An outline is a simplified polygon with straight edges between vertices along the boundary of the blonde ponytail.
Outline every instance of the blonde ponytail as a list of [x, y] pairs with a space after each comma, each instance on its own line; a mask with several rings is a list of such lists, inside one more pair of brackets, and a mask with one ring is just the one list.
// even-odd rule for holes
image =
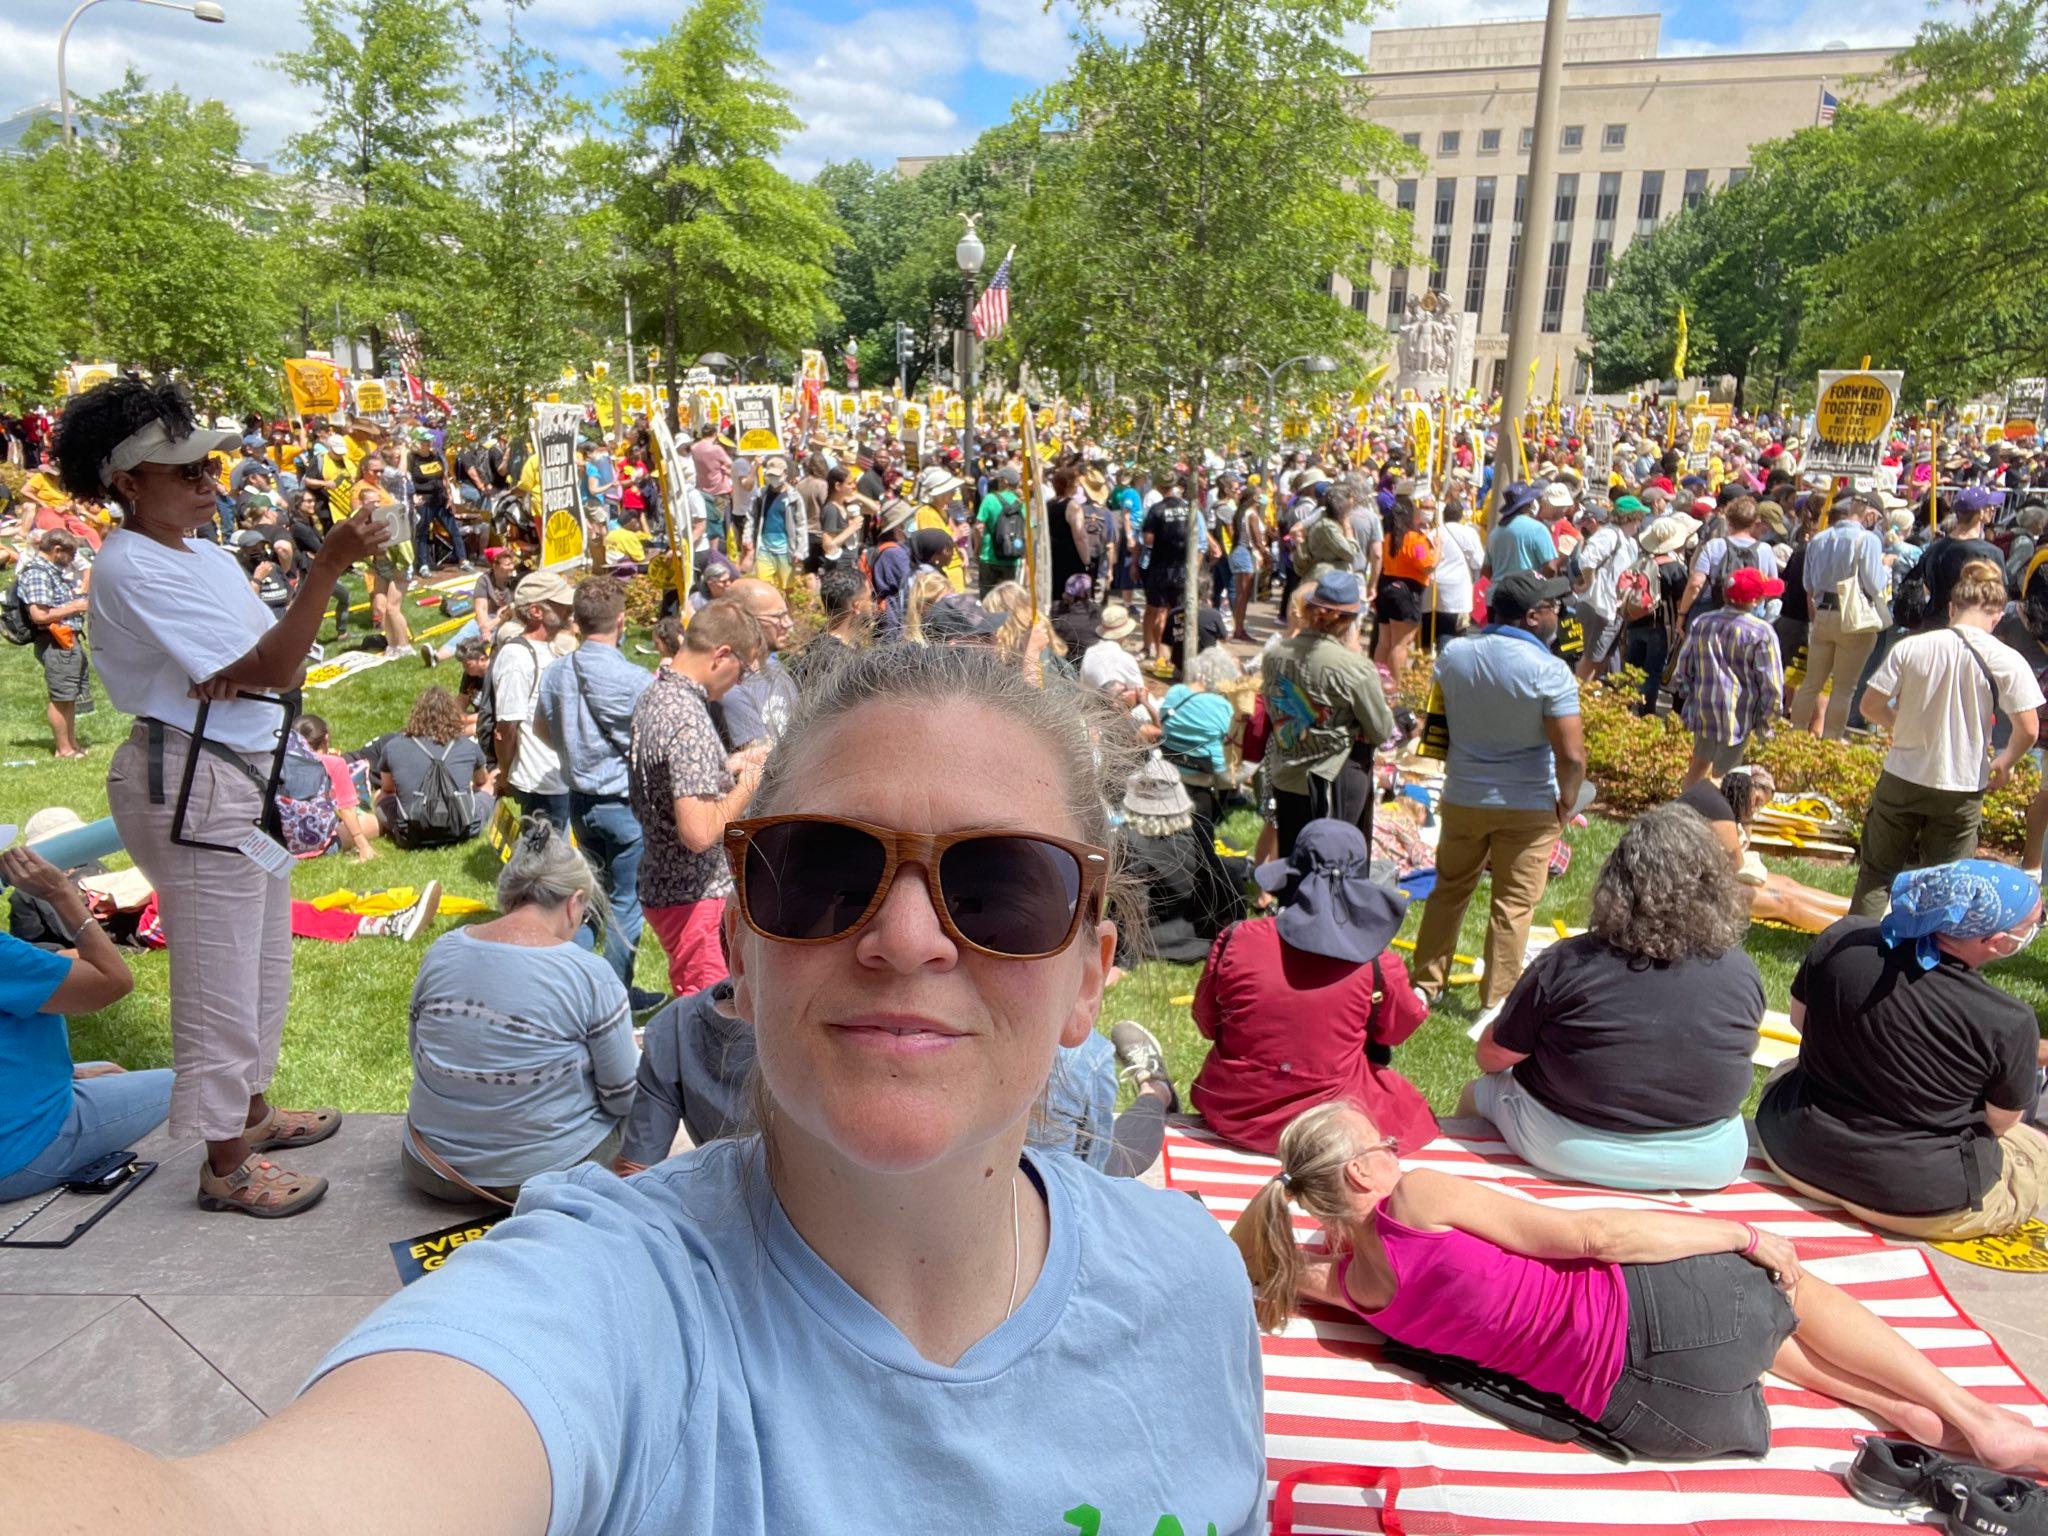
[[1255, 1294], [1255, 1311], [1260, 1328], [1273, 1333], [1286, 1325], [1297, 1309], [1303, 1259], [1294, 1235], [1290, 1204], [1297, 1204], [1324, 1227], [1335, 1247], [1352, 1213], [1343, 1170], [1377, 1142], [1377, 1133], [1363, 1113], [1348, 1103], [1333, 1100], [1298, 1115], [1282, 1133], [1278, 1149], [1283, 1172], [1255, 1193], [1230, 1233], [1244, 1260]]

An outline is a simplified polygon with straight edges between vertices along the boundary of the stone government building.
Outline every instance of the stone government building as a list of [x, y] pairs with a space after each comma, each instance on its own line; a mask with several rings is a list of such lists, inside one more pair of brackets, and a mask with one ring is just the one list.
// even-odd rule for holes
[[[1829, 47], [1819, 51], [1658, 57], [1660, 16], [1647, 13], [1571, 19], [1567, 28], [1553, 199], [1554, 219], [1537, 341], [1538, 393], [1546, 397], [1554, 362], [1573, 395], [1586, 385], [1584, 295], [1605, 286], [1626, 246], [1703, 195], [1747, 176], [1752, 147], [1817, 124], [1825, 92], [1841, 100], [1854, 80], [1881, 71], [1896, 50]], [[1411, 294], [1436, 289], [1478, 322], [1471, 378], [1451, 382], [1488, 393], [1500, 387], [1524, 203], [1543, 25], [1539, 20], [1372, 31], [1368, 51], [1369, 114], [1428, 159], [1424, 171], [1372, 189], [1410, 215], [1421, 263], [1400, 269], [1376, 262], [1369, 291], [1334, 278], [1335, 292], [1394, 331]]]
[[[1584, 295], [1605, 285], [1629, 242], [1714, 189], [1747, 176], [1753, 146], [1818, 124], [1824, 92], [1842, 100], [1856, 81], [1880, 72], [1896, 50], [1830, 46], [1817, 51], [1658, 56], [1661, 16], [1646, 13], [1574, 18], [1568, 22], [1553, 198], [1555, 222], [1545, 277], [1537, 350], [1539, 395], [1546, 397], [1554, 362], [1573, 395], [1586, 385]], [[1373, 28], [1368, 47], [1367, 112], [1426, 157], [1425, 170], [1371, 189], [1411, 215], [1420, 263], [1400, 269], [1375, 262], [1368, 290], [1333, 277], [1331, 290], [1393, 332], [1411, 296], [1441, 289], [1453, 310], [1476, 317], [1471, 376], [1450, 382], [1489, 393], [1498, 388], [1506, 351], [1511, 265], [1518, 258], [1543, 23], [1518, 20], [1421, 28]], [[896, 162], [899, 174], [911, 176], [941, 157], [907, 157]], [[1867, 81], [1854, 89], [1874, 95], [1882, 86]]]

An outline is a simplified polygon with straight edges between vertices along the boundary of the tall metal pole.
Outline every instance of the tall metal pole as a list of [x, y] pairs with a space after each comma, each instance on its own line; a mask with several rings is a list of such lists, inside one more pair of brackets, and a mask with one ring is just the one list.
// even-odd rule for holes
[[976, 485], [974, 413], [976, 392], [976, 340], [973, 327], [973, 317], [977, 296], [977, 274], [969, 271], [965, 276], [965, 303], [959, 360], [963, 418], [962, 442], [963, 472], [971, 489]]
[[1520, 249], [1514, 275], [1515, 286], [1488, 512], [1488, 521], [1507, 483], [1527, 472], [1521, 455], [1520, 426], [1528, 395], [1527, 375], [1536, 340], [1544, 276], [1547, 268], [1555, 191], [1553, 173], [1569, 0], [1548, 0], [1537, 92]]
[[629, 291], [624, 294], [624, 318], [626, 362], [629, 388], [637, 385], [633, 336], [633, 317], [631, 297]]

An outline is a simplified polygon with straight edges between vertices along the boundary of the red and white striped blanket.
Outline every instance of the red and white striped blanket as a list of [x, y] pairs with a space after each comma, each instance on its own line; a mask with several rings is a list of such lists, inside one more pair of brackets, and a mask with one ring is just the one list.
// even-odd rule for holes
[[[1765, 1388], [1774, 1426], [1768, 1459], [1620, 1465], [1574, 1446], [1555, 1446], [1499, 1426], [1379, 1363], [1370, 1328], [1320, 1312], [1263, 1341], [1273, 1536], [1319, 1533], [1506, 1533], [1553, 1536], [1624, 1526], [1643, 1536], [1871, 1536], [1915, 1523], [1855, 1503], [1839, 1481], [1858, 1437], [1885, 1427], [1860, 1411], [1768, 1378]], [[1795, 1240], [1805, 1267], [1848, 1291], [1890, 1322], [1955, 1380], [2046, 1425], [2048, 1401], [1955, 1303], [1919, 1249], [1894, 1245], [1789, 1190], [1756, 1158], [1744, 1180], [1717, 1194], [1630, 1194], [1556, 1182], [1518, 1159], [1501, 1141], [1441, 1139], [1403, 1159], [1404, 1165], [1481, 1179], [1512, 1193], [1571, 1208], [1619, 1206], [1689, 1210], [1744, 1221]], [[1169, 1187], [1195, 1194], [1228, 1227], [1278, 1163], [1233, 1149], [1199, 1131], [1176, 1128], [1168, 1134], [1164, 1173]], [[1313, 1236], [1315, 1223], [1298, 1217], [1298, 1236]]]

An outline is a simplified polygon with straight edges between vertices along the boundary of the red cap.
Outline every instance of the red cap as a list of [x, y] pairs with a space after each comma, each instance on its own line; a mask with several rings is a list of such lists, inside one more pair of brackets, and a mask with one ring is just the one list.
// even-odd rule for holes
[[1725, 589], [1728, 601], [1734, 604], [1748, 606], [1783, 594], [1786, 585], [1780, 580], [1766, 576], [1757, 568], [1743, 568], [1735, 572], [1728, 578]]

